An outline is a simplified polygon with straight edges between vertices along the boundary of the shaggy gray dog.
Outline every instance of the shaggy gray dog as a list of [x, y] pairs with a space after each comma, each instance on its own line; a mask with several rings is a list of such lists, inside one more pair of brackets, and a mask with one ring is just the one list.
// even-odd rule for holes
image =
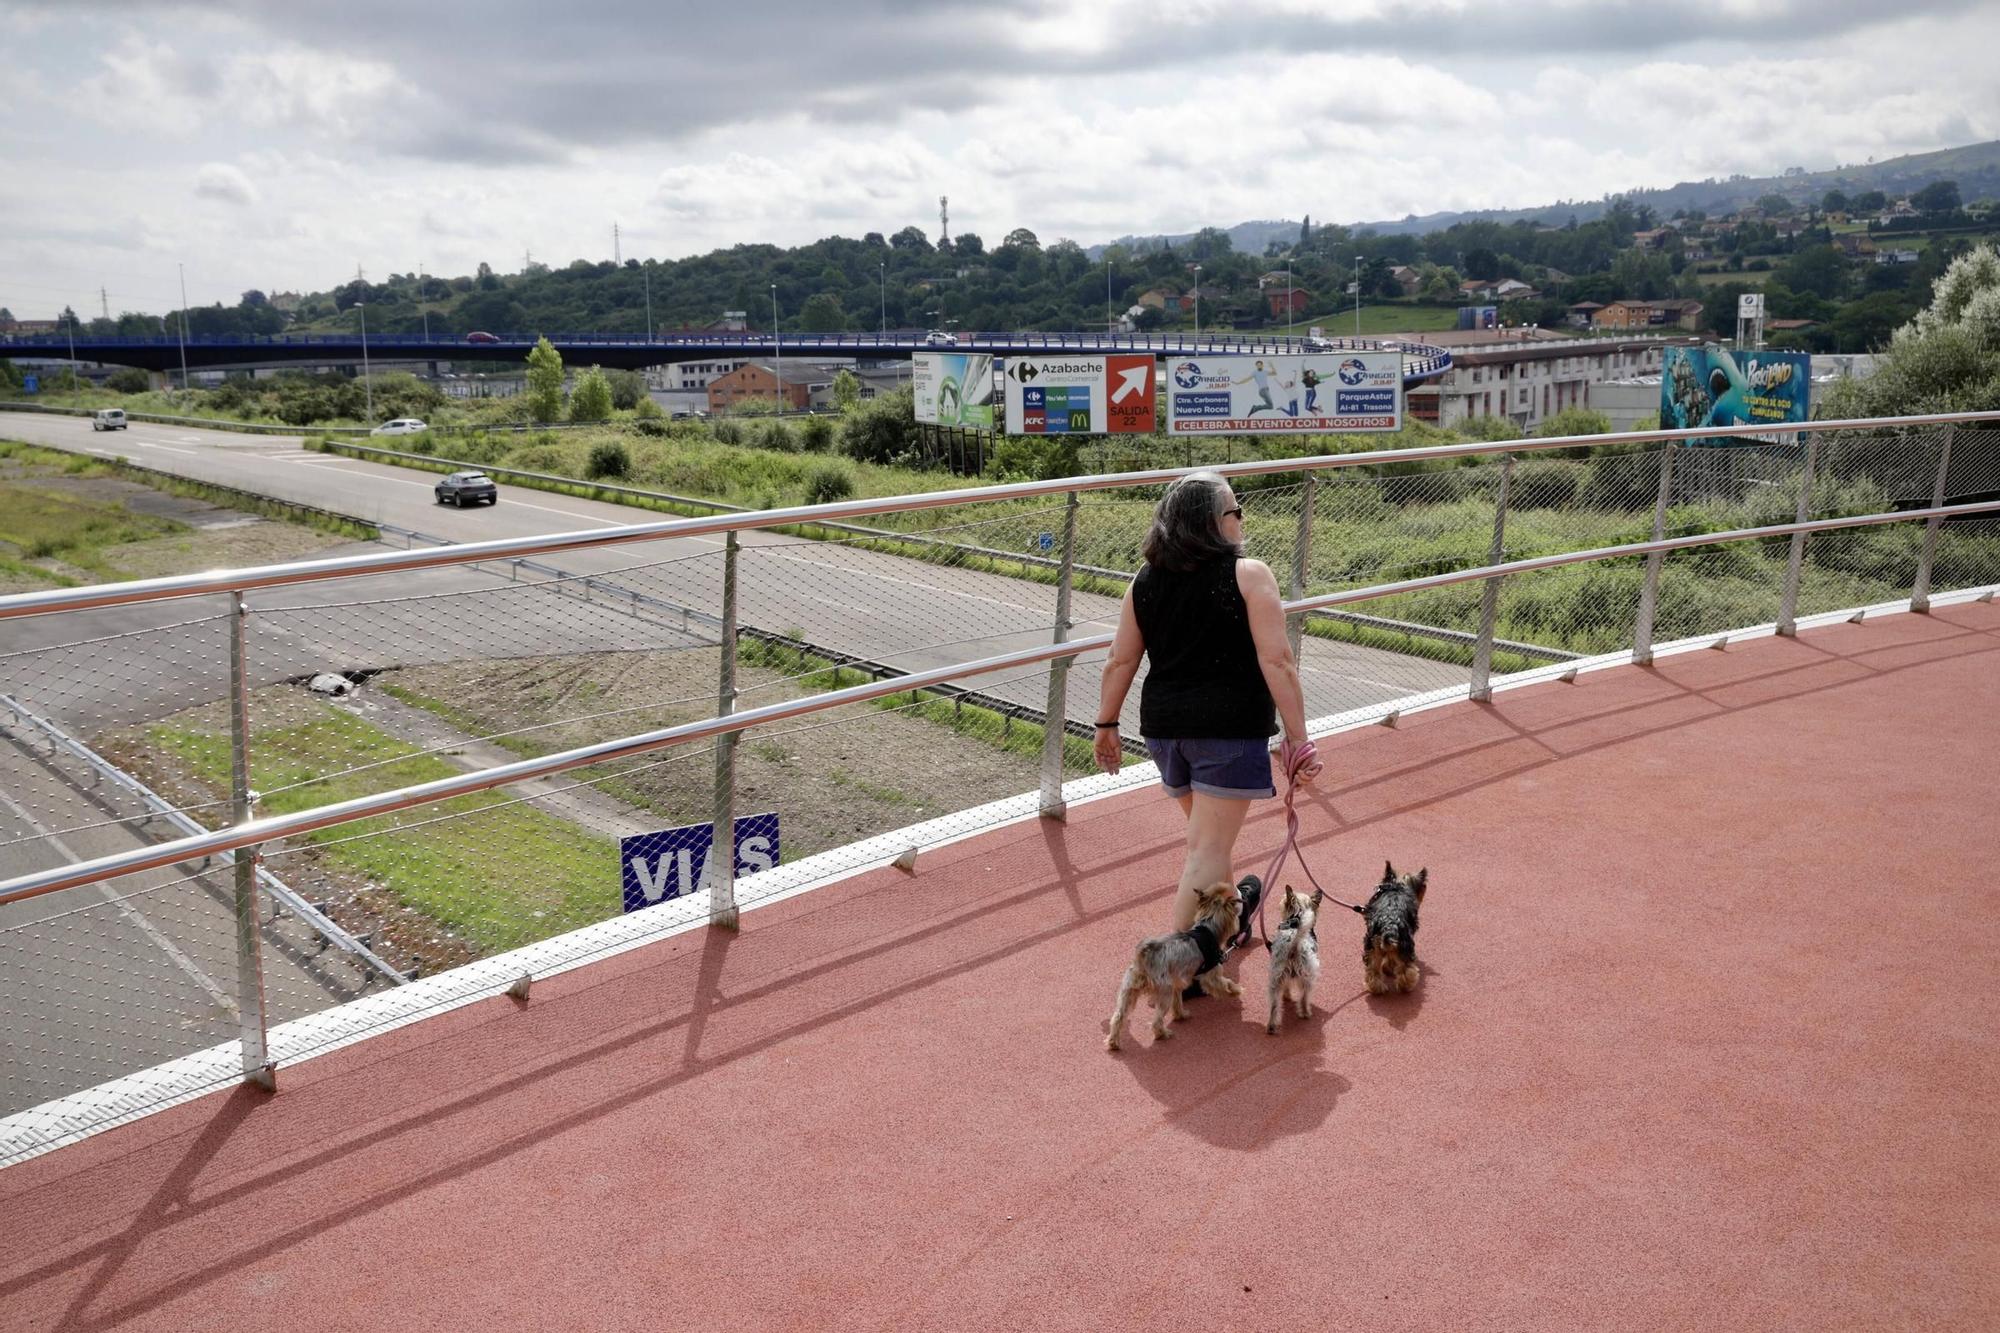
[[1139, 945], [1121, 984], [1105, 1045], [1108, 1050], [1119, 1051], [1127, 1014], [1139, 995], [1150, 994], [1155, 1010], [1152, 1033], [1157, 1041], [1172, 1038], [1171, 1020], [1187, 1016], [1181, 994], [1194, 981], [1210, 996], [1241, 995], [1241, 986], [1223, 974], [1217, 965], [1203, 970], [1205, 957], [1221, 960], [1221, 943], [1237, 932], [1240, 909], [1238, 890], [1232, 884], [1220, 883], [1198, 893], [1196, 923], [1190, 930], [1147, 939]]
[[1317, 911], [1322, 895], [1317, 890], [1308, 898], [1286, 885], [1281, 925], [1272, 939], [1268, 991], [1267, 1033], [1277, 1035], [1280, 1031], [1284, 1001], [1295, 1002], [1298, 1018], [1310, 1017], [1312, 989], [1318, 978], [1320, 967], [1315, 932]]

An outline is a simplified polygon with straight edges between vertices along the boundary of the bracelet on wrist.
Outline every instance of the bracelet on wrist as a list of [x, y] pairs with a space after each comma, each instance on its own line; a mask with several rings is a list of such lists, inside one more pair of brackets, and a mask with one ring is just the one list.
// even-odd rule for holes
[[1118, 729], [1121, 724], [1116, 720], [1107, 722], [1097, 722], [1094, 724], [1097, 729]]

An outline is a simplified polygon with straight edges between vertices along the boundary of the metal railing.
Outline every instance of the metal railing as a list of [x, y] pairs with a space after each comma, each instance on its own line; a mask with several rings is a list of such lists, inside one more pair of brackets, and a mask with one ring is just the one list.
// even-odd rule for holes
[[[493, 918], [423, 891], [454, 868], [408, 839], [456, 820], [500, 820], [503, 806], [569, 801], [575, 821], [613, 825], [645, 804], [648, 769], [714, 741], [715, 771], [701, 815], [719, 849], [732, 846], [743, 740], [798, 749], [784, 723], [861, 728], [856, 707], [907, 699], [889, 716], [932, 727], [942, 749], [968, 715], [1018, 696], [1046, 720], [1017, 778], [1043, 814], [1059, 818], [1086, 769], [1068, 724], [1091, 705], [1072, 698], [1072, 669], [1109, 646], [1109, 633], [1074, 633], [1083, 620], [1105, 620], [1121, 587], [1094, 549], [1127, 550], [1154, 490], [1197, 469], [1177, 468], [679, 519], [619, 527], [0, 596], [0, 685], [28, 711], [35, 685], [59, 693], [81, 662], [106, 663], [95, 686], [106, 738], [87, 747], [181, 785], [179, 812], [228, 807], [216, 827], [88, 856], [24, 834], [0, 847], [56, 847], [61, 862], [0, 880], [0, 994], [31, 1005], [49, 950], [26, 947], [37, 931], [78, 930], [108, 908], [94, 899], [39, 916], [28, 906], [89, 885], [128, 916], [207, 886], [184, 904], [190, 919], [226, 905], [232, 926], [210, 965], [235, 971], [234, 1001], [211, 977], [201, 1004], [225, 1007], [232, 1038], [181, 1015], [180, 1026], [233, 1042], [243, 1077], [271, 1082], [265, 968], [307, 969], [334, 933], [393, 976], [386, 942], [424, 917], [465, 961], [603, 917], [604, 908], [555, 906], [549, 929]], [[1315, 711], [1384, 716], [1432, 699], [1487, 697], [1531, 644], [1517, 625], [1552, 624], [1550, 607], [1591, 604], [1543, 675], [1593, 655], [1648, 662], [1657, 639], [1732, 632], [1760, 622], [1791, 633], [1803, 615], [1890, 602], [1925, 611], [1940, 592], [2000, 585], [2000, 412], [1817, 423], [1771, 429], [1804, 444], [1698, 450], [1711, 431], [1639, 432], [1238, 463], [1208, 469], [1236, 480], [1274, 564], [1289, 567], [1287, 618], [1308, 670], [1349, 690], [1419, 659], [1427, 669], [1354, 708]], [[637, 709], [560, 713], [514, 730], [470, 721], [469, 676], [432, 688], [417, 749], [386, 747], [370, 732], [328, 773], [297, 765], [290, 737], [317, 725], [363, 731], [367, 717], [271, 712], [281, 670], [260, 664], [245, 627], [263, 620], [293, 664], [301, 641], [355, 644], [394, 630], [377, 671], [402, 671], [431, 658], [570, 671], [592, 653], [693, 652], [671, 625], [557, 621], [550, 595], [603, 616], [648, 602], [688, 609], [639, 585], [700, 567], [715, 605], [697, 639], [718, 656], [702, 716], [558, 745], [586, 719], [631, 717]], [[872, 626], [900, 601], [955, 597], [1022, 611], [995, 632], [839, 657], [765, 620], [825, 599]], [[264, 915], [266, 858], [341, 857], [336, 879], [375, 914], [368, 930], [335, 918], [299, 887], [282, 930]], [[145, 677], [159, 659], [212, 663], [228, 659], [228, 685], [169, 699]], [[708, 921], [728, 925], [740, 909], [733, 856], [712, 856], [697, 899]], [[1456, 562], [1412, 550], [1357, 567], [1358, 552], [1378, 530], [1414, 543], [1448, 525]], [[773, 687], [738, 676], [759, 645], [796, 674], [779, 679], [796, 696], [744, 707], [744, 693]], [[957, 536], [850, 523], [874, 515], [911, 521], [947, 508], [989, 514]], [[630, 557], [637, 547], [656, 558], [611, 572], [530, 566], [530, 556]], [[78, 1070], [66, 1092], [191, 1040], [162, 1033], [157, 1045]], [[846, 661], [882, 663], [899, 654], [948, 659], [853, 684], [836, 675]], [[378, 790], [347, 794], [358, 774], [432, 764]], [[79, 972], [95, 969], [103, 931], [67, 938]], [[504, 607], [525, 607], [541, 632], [495, 637]], [[1708, 608], [1700, 599], [1725, 583], [1772, 597]], [[884, 605], [838, 602], [846, 578], [872, 580]], [[438, 757], [481, 745], [507, 749], [440, 773]], [[218, 598], [223, 614], [166, 620], [192, 599]], [[317, 972], [329, 995], [278, 998], [304, 1013], [342, 999]], [[44, 832], [79, 838], [123, 824], [115, 817]], [[946, 609], [923, 623], [930, 635], [972, 628]], [[801, 524], [853, 542], [777, 540]], [[416, 594], [411, 580], [423, 574], [473, 582]], [[340, 601], [284, 602], [329, 583], [344, 589]], [[52, 1042], [105, 1040], [82, 1018]], [[920, 790], [887, 804], [921, 813], [936, 796]], [[275, 758], [265, 794], [251, 782], [261, 751]], [[206, 866], [227, 856], [232, 884], [209, 884]], [[1041, 642], [989, 653], [980, 644], [1027, 635]], [[803, 571], [773, 597], [765, 582], [793, 565]], [[497, 806], [451, 807], [504, 790], [517, 795]], [[206, 957], [183, 939], [181, 963], [200, 971]], [[278, 791], [296, 808], [264, 814], [259, 805]], [[475, 567], [505, 561], [513, 576], [493, 580]], [[88, 636], [62, 637], [71, 616], [85, 616]], [[1584, 461], [1539, 457], [1586, 447], [1598, 452]], [[400, 837], [403, 861], [368, 851]], [[528, 873], [500, 852], [493, 873]], [[937, 783], [959, 782], [962, 767], [941, 767]], [[1338, 656], [1370, 655], [1347, 676]], [[907, 538], [918, 556], [881, 548]], [[1362, 602], [1394, 614], [1357, 618]], [[421, 824], [383, 822], [422, 809]], [[445, 614], [463, 603], [471, 629]], [[847, 773], [854, 791], [881, 782]]]

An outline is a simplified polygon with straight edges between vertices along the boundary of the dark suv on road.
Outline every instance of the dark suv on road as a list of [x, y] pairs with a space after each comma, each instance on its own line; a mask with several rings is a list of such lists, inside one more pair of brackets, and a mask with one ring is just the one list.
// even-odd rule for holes
[[497, 503], [497, 486], [484, 473], [475, 471], [462, 471], [449, 474], [433, 487], [437, 502], [460, 506], [483, 503], [490, 504]]

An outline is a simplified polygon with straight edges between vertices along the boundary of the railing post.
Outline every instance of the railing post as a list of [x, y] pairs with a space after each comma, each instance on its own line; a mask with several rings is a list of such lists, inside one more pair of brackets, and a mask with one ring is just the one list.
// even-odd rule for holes
[[[727, 732], [717, 736], [715, 744], [715, 778], [712, 841], [704, 871], [710, 897], [710, 924], [734, 930], [740, 922], [734, 887], [734, 755], [739, 733]], [[733, 714], [736, 697], [738, 574], [739, 533], [733, 529], [726, 533], [719, 657], [717, 717]]]
[[[1317, 473], [1308, 471], [1304, 476], [1301, 495], [1301, 511], [1296, 534], [1288, 599], [1295, 601], [1304, 597], [1309, 574], [1311, 540], [1316, 504]], [[1287, 635], [1294, 660], [1298, 660], [1301, 648], [1304, 614], [1299, 612], [1288, 616]]]
[[[1930, 596], [1934, 555], [1942, 519], [1936, 515], [1926, 522], [1911, 599], [1911, 611], [1927, 614], [1930, 608]], [[1946, 425], [1940, 462], [1931, 503], [1932, 508], [1941, 507], [1944, 503], [1955, 426]]]
[[[1487, 578], [1483, 584], [1480, 625], [1473, 662], [1469, 697], [1477, 702], [1491, 699], [1490, 675], [1500, 578]], [[1499, 564], [1504, 558], [1505, 520], [1515, 459], [1511, 453], [1502, 457], [1493, 533], [1488, 564]]]
[[[1805, 533], [1794, 533], [1791, 538], [1781, 597], [1781, 604], [1776, 624], [1776, 634], [1796, 637], [1796, 609], [1806, 537]], [[1802, 432], [1807, 438], [1795, 518], [1798, 523], [1805, 523], [1811, 515], [1817, 444], [1817, 433]]]
[[[269, 1058], [256, 872], [260, 847], [238, 848], [233, 854], [239, 1037], [244, 1081], [275, 1091], [275, 1066]], [[248, 748], [249, 722], [245, 623], [249, 612], [240, 589], [230, 592], [230, 689], [232, 818], [235, 824], [247, 823], [252, 817]]]
[[[1654, 551], [1647, 556], [1634, 636], [1633, 662], [1638, 665], [1648, 665], [1653, 659], [1653, 639], [1658, 587], [1664, 552]], [[1669, 441], [1663, 451], [1651, 540], [1658, 542], [1664, 537], [1666, 517], [1671, 495], [1672, 473], [1676, 447], [1675, 442]]]
[[[1061, 820], [1066, 817], [1066, 804], [1063, 798], [1063, 755], [1066, 735], [1067, 677], [1073, 657], [1062, 657], [1052, 661], [1044, 720], [1045, 732], [1041, 760], [1039, 813], [1046, 818]], [[1067, 497], [1052, 643], [1066, 642], [1069, 634], [1076, 533], [1080, 501], [1079, 492], [1071, 491]]]

